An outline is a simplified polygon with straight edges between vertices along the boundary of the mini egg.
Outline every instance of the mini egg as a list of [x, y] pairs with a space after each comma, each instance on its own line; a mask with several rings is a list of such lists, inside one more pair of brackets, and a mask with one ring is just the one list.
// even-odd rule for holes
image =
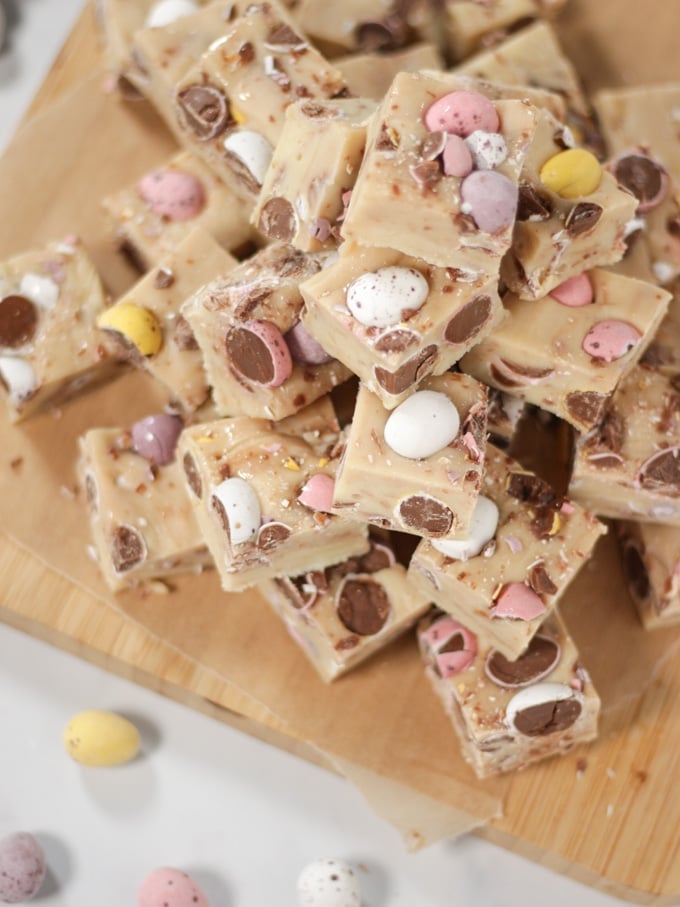
[[159, 216], [175, 222], [181, 222], [197, 218], [206, 205], [206, 195], [202, 184], [193, 174], [180, 170], [167, 168], [153, 171], [143, 176], [137, 185], [139, 194], [153, 212]]
[[321, 472], [310, 477], [303, 487], [298, 497], [298, 501], [304, 505], [315, 511], [330, 512], [332, 505], [335, 483], [334, 478]]
[[278, 327], [271, 322], [264, 320], [253, 320], [241, 325], [232, 327], [226, 338], [226, 348], [232, 366], [244, 377], [265, 387], [273, 388], [281, 386], [292, 375], [293, 363], [290, 351]]
[[138, 907], [209, 907], [208, 899], [193, 879], [186, 873], [177, 869], [168, 867], [162, 867], [152, 871], [143, 881], [138, 892]]
[[97, 319], [97, 326], [101, 329], [113, 331], [120, 334], [144, 356], [154, 355], [160, 351], [163, 341], [161, 328], [155, 315], [150, 311], [133, 303], [119, 303], [101, 313]]
[[398, 455], [411, 459], [421, 459], [431, 456], [449, 445], [456, 437], [459, 431], [460, 421], [458, 410], [449, 398], [441, 392], [424, 390], [417, 391], [394, 409], [388, 418], [384, 430], [384, 438], [389, 447]]
[[490, 234], [494, 234], [513, 226], [517, 209], [519, 195], [517, 186], [500, 172], [493, 170], [478, 170], [473, 172], [463, 180], [461, 186], [462, 212], [470, 215], [479, 229]]
[[29, 398], [38, 387], [38, 379], [32, 365], [27, 361], [18, 357], [0, 356], [0, 381], [5, 384], [12, 404], [16, 405]]
[[265, 137], [256, 131], [242, 129], [238, 131], [231, 132], [223, 142], [225, 151], [237, 158], [252, 176], [256, 183], [261, 186], [263, 183], [273, 155], [273, 147]]
[[508, 618], [529, 621], [545, 613], [547, 609], [541, 597], [526, 584], [521, 582], [512, 582], [505, 585], [501, 591], [491, 611], [492, 616], [498, 618]]
[[508, 157], [508, 149], [503, 136], [499, 133], [476, 130], [464, 140], [471, 154], [475, 168], [482, 170], [489, 170], [499, 166]]
[[183, 420], [177, 416], [164, 413], [159, 413], [142, 419], [134, 423], [131, 428], [132, 441], [135, 451], [150, 462], [156, 465], [167, 465], [174, 460], [176, 444], [183, 427]]
[[478, 555], [489, 541], [494, 538], [497, 529], [499, 518], [499, 511], [497, 505], [491, 499], [479, 494], [473, 510], [467, 537], [462, 539], [455, 540], [439, 539], [431, 539], [431, 543], [436, 550], [453, 559], [464, 560]]
[[384, 327], [398, 324], [409, 314], [419, 310], [425, 302], [429, 293], [429, 286], [424, 276], [418, 271], [412, 268], [389, 266], [362, 275], [352, 282], [348, 288], [346, 298], [347, 306], [355, 319], [363, 325], [370, 327]]
[[199, 8], [197, 4], [192, 0], [160, 0], [152, 6], [148, 13], [145, 23], [145, 28], [153, 28], [164, 27], [174, 22], [181, 17], [195, 13]]
[[231, 544], [238, 545], [251, 541], [255, 538], [261, 522], [261, 510], [259, 500], [253, 487], [242, 478], [235, 476], [226, 479], [215, 488], [212, 494], [213, 506], [217, 511], [226, 531], [228, 531]]
[[440, 131], [465, 137], [477, 130], [496, 132], [501, 124], [494, 103], [478, 92], [461, 90], [448, 93], [436, 99], [425, 112], [424, 121], [426, 128], [430, 131]]
[[21, 279], [19, 292], [34, 303], [44, 309], [52, 309], [57, 304], [60, 293], [60, 286], [49, 276], [31, 273], [25, 273]]
[[582, 344], [583, 351], [595, 359], [610, 363], [620, 359], [637, 346], [642, 337], [641, 332], [632, 324], [614, 319], [607, 319], [594, 324], [584, 338]]
[[343, 861], [334, 859], [322, 859], [311, 863], [303, 869], [297, 881], [298, 903], [299, 907], [361, 907], [361, 893], [358, 879], [350, 865]]
[[298, 363], [314, 365], [326, 364], [334, 358], [326, 352], [321, 345], [307, 330], [302, 321], [298, 321], [283, 337], [288, 347], [293, 361]]
[[22, 903], [33, 899], [42, 887], [46, 873], [46, 864], [44, 852], [37, 839], [28, 833], [20, 832], [0, 840], [0, 901], [4, 903]]
[[120, 765], [129, 762], [137, 756], [140, 748], [140, 736], [138, 730], [130, 721], [115, 713], [103, 710], [92, 709], [81, 712], [71, 719], [65, 729], [63, 738], [66, 751], [73, 759], [82, 765], [94, 767], [108, 767]]

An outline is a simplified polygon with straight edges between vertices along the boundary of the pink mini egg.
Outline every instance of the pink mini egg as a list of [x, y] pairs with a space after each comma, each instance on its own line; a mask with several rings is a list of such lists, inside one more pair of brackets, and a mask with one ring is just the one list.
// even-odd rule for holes
[[634, 326], [626, 322], [613, 319], [597, 322], [586, 335], [582, 343], [583, 350], [593, 358], [607, 362], [613, 362], [623, 357], [638, 344], [642, 336], [640, 331]]
[[138, 894], [138, 907], [210, 907], [208, 900], [201, 890], [188, 874], [173, 868], [162, 867], [152, 871], [141, 884]]
[[592, 303], [594, 299], [594, 289], [590, 278], [586, 271], [565, 281], [550, 291], [549, 295], [561, 304], [570, 307], [581, 307]]
[[301, 492], [298, 497], [298, 501], [311, 509], [316, 511], [329, 512], [332, 507], [335, 481], [332, 477], [322, 473], [318, 473], [310, 477], [303, 487]]
[[492, 610], [492, 616], [500, 618], [510, 618], [529, 621], [545, 613], [546, 607], [541, 598], [525, 583], [515, 582], [506, 585], [500, 593]]
[[154, 213], [173, 221], [185, 221], [198, 217], [206, 203], [205, 193], [202, 184], [193, 175], [183, 171], [167, 169], [154, 171], [142, 177], [137, 186], [138, 192]]
[[284, 339], [290, 351], [293, 361], [303, 364], [318, 365], [325, 364], [332, 361], [332, 357], [325, 351], [321, 345], [308, 331], [302, 321], [298, 321], [285, 335]]
[[518, 187], [502, 174], [494, 170], [481, 170], [473, 172], [465, 178], [461, 185], [462, 212], [470, 215], [479, 229], [493, 235], [512, 226], [514, 222], [518, 203]]
[[43, 850], [37, 839], [30, 834], [21, 832], [8, 836], [0, 841], [0, 902], [13, 904], [29, 901], [38, 893], [43, 884], [46, 873], [46, 863]]
[[273, 323], [262, 320], [253, 320], [241, 326], [232, 328], [227, 335], [226, 345], [231, 364], [239, 373], [249, 380], [265, 387], [275, 388], [283, 384], [292, 375], [293, 365], [290, 351], [280, 330]]
[[500, 122], [495, 105], [481, 93], [463, 90], [451, 92], [438, 98], [429, 106], [424, 115], [424, 124], [430, 132], [442, 131], [465, 138], [477, 129], [493, 133], [499, 130]]
[[471, 152], [463, 138], [457, 135], [447, 135], [446, 142], [443, 153], [443, 168], [445, 175], [462, 178], [468, 175], [473, 170], [473, 161]]

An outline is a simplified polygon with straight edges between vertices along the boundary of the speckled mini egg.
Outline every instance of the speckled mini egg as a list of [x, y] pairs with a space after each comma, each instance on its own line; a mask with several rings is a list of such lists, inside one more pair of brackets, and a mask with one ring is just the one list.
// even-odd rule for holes
[[130, 721], [115, 713], [103, 710], [87, 710], [76, 715], [69, 722], [64, 731], [64, 746], [68, 754], [76, 761], [85, 766], [98, 767], [107, 767], [121, 765], [135, 758], [140, 748], [140, 738], [138, 730]]
[[138, 894], [138, 907], [209, 907], [209, 902], [194, 880], [186, 873], [174, 868], [162, 867], [152, 871], [141, 884]]
[[297, 883], [298, 901], [299, 907], [360, 907], [361, 901], [359, 881], [350, 865], [341, 860], [331, 859], [322, 859], [309, 864], [302, 870]]
[[4, 903], [21, 903], [31, 900], [39, 891], [42, 886], [46, 872], [46, 864], [44, 852], [38, 841], [31, 834], [20, 832], [0, 840], [0, 901]]

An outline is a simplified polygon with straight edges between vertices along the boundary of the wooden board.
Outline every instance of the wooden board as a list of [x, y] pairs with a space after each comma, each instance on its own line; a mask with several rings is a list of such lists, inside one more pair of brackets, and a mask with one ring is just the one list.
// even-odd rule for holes
[[[574, 759], [554, 760], [512, 779], [505, 795], [505, 815], [477, 832], [487, 838], [600, 889], [640, 903], [672, 904], [680, 898], [680, 835], [677, 793], [680, 722], [673, 710], [680, 690], [680, 670], [677, 657], [678, 636], [674, 634], [664, 659], [650, 659], [648, 676], [625, 676], [631, 693], [604, 722], [604, 738], [588, 752], [586, 768], [575, 785], [576, 763]], [[0, 540], [0, 619], [285, 748], [332, 767], [322, 753], [286, 734], [286, 726], [256, 701], [223, 681], [210, 669], [139, 626], [51, 570], [5, 537]], [[666, 60], [671, 59], [675, 3], [670, 0], [652, 17], [623, 16], [624, 0], [595, 3], [574, 0], [559, 29], [566, 47], [588, 75], [590, 88], [620, 83], [617, 73], [625, 73], [628, 81], [651, 81], [680, 77], [666, 69]], [[92, 11], [88, 7], [37, 98], [33, 110], [44, 108], [99, 65], [100, 57]], [[597, 628], [598, 635], [611, 638], [612, 649], [630, 636], [630, 605], [623, 601], [620, 619]], [[359, 784], [361, 773], [344, 764], [343, 769]], [[619, 682], [619, 677], [596, 678], [607, 687]], [[626, 675], [626, 648], [622, 645], [620, 672]], [[634, 695], [639, 685], [644, 685], [644, 695]], [[633, 48], [650, 48], [643, 54]]]

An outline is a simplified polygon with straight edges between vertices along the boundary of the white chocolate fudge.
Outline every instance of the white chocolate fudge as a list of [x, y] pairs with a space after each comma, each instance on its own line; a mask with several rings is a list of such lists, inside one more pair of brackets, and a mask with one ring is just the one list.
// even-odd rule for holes
[[507, 317], [461, 361], [461, 368], [479, 380], [561, 417], [581, 431], [587, 431], [599, 422], [607, 400], [621, 379], [635, 364], [651, 341], [667, 310], [670, 294], [656, 286], [598, 269], [582, 274], [579, 279], [591, 288], [578, 302], [591, 297], [588, 304], [572, 305], [573, 297], [559, 293], [562, 300], [549, 295], [539, 300], [522, 300], [510, 292], [502, 299]]
[[[539, 110], [519, 100], [487, 100], [479, 104], [483, 111], [461, 121], [456, 100], [464, 90], [493, 94], [493, 86], [445, 74], [431, 73], [402, 73], [397, 75], [369, 130], [365, 157], [341, 229], [342, 236], [358, 245], [391, 248], [443, 267], [455, 267], [469, 274], [472, 280], [498, 273], [499, 259], [510, 246], [521, 170], [537, 124]], [[466, 136], [447, 134], [455, 129], [465, 132]], [[477, 139], [488, 147], [470, 146]], [[452, 146], [455, 159], [448, 161]], [[459, 162], [458, 153], [468, 156]], [[474, 128], [478, 125], [488, 126], [486, 130]]]
[[434, 24], [428, 0], [345, 0], [341, 3], [330, 3], [325, 0], [301, 0], [295, 7], [294, 15], [301, 29], [308, 34], [321, 51], [331, 57], [354, 50], [365, 52], [379, 52], [394, 51], [418, 40], [427, 39], [432, 40], [434, 36]]
[[225, 416], [239, 414], [279, 420], [303, 408], [352, 376], [348, 369], [325, 352], [299, 322], [303, 303], [299, 288], [301, 282], [319, 270], [320, 259], [279, 243], [274, 243], [237, 267], [226, 278], [206, 284], [181, 308], [202, 352], [209, 383], [213, 386], [213, 397], [219, 412]]
[[525, 653], [515, 661], [509, 661], [501, 653], [478, 642], [474, 634], [449, 616], [435, 612], [419, 623], [418, 639], [428, 679], [450, 718], [460, 741], [462, 754], [480, 779], [501, 773], [520, 770], [541, 759], [567, 752], [577, 744], [596, 739], [600, 701], [587, 671], [580, 662], [579, 653], [557, 612], [545, 622]]
[[283, 241], [305, 251], [314, 251], [337, 245], [337, 222], [345, 208], [343, 197], [353, 188], [365, 149], [367, 123], [377, 107], [374, 102], [362, 98], [330, 100], [302, 100], [292, 104], [286, 109], [282, 132], [266, 174], [252, 220], [262, 234], [272, 239]]
[[647, 630], [680, 624], [680, 534], [676, 527], [637, 522], [617, 523], [617, 532], [619, 539], [623, 568], [631, 595], [641, 620]]
[[348, 672], [410, 629], [430, 607], [430, 602], [414, 591], [407, 582], [405, 568], [396, 562], [392, 550], [385, 542], [371, 540], [371, 547], [365, 555], [352, 558], [323, 571], [314, 571], [295, 577], [283, 577], [260, 584], [258, 590], [283, 620], [290, 634], [325, 681], [330, 682]]
[[57, 406], [84, 389], [111, 378], [117, 369], [109, 342], [95, 331], [96, 318], [105, 308], [106, 299], [100, 279], [84, 248], [76, 238], [70, 237], [61, 242], [50, 242], [43, 248], [21, 254], [0, 263], [0, 389], [4, 394], [10, 419], [16, 422], [47, 406]]
[[238, 252], [254, 240], [257, 235], [249, 223], [247, 213], [234, 193], [221, 182], [198, 157], [181, 151], [164, 164], [145, 174], [133, 184], [102, 199], [102, 206], [106, 213], [117, 245], [140, 271], [145, 272], [174, 251], [176, 246], [197, 226], [204, 227], [225, 250]]
[[505, 256], [501, 269], [501, 278], [508, 288], [523, 298], [540, 299], [560, 284], [588, 269], [612, 264], [621, 259], [626, 250], [625, 237], [638, 203], [632, 194], [619, 186], [616, 179], [600, 166], [592, 152], [568, 146], [568, 135], [552, 123], [546, 113], [541, 119], [534, 141], [525, 159], [511, 251]]
[[[115, 306], [102, 316], [99, 323], [116, 345], [120, 355], [151, 374], [169, 389], [178, 403], [187, 411], [196, 410], [207, 400], [209, 389], [201, 353], [187, 321], [180, 313], [181, 305], [206, 283], [230, 272], [238, 263], [202, 227], [196, 227], [171, 253], [116, 302]], [[158, 348], [150, 352], [136, 344], [133, 331], [138, 318], [149, 318], [161, 334]]]
[[176, 84], [215, 40], [219, 39], [227, 29], [235, 8], [233, 3], [228, 0], [214, 0], [197, 8], [195, 12], [172, 20], [162, 27], [140, 28], [132, 34], [131, 59], [126, 71], [126, 78], [155, 108], [170, 130], [181, 141], [182, 132], [178, 123], [174, 108], [174, 89]]
[[324, 348], [348, 366], [382, 402], [388, 410], [401, 403], [428, 374], [441, 374], [459, 360], [464, 353], [486, 336], [503, 313], [497, 290], [497, 278], [470, 284], [455, 269], [439, 268], [392, 250], [373, 247], [360, 247], [345, 241], [336, 261], [300, 286], [306, 304], [302, 322]]
[[446, 45], [449, 53], [454, 60], [459, 61], [483, 47], [491, 46], [503, 40], [512, 31], [538, 16], [555, 14], [564, 4], [565, 0], [484, 0], [444, 0], [443, 9], [443, 24]]
[[489, 388], [488, 397], [488, 412], [487, 427], [489, 434], [489, 439], [494, 446], [503, 450], [509, 447], [518, 429], [520, 422], [526, 412], [526, 404], [521, 400], [495, 388]]
[[269, 578], [318, 570], [368, 550], [367, 528], [329, 513], [340, 445], [332, 442], [322, 456], [318, 444], [279, 431], [266, 420], [238, 417], [193, 426], [183, 432], [179, 442], [178, 459], [182, 462], [194, 511], [226, 591], [239, 591]]
[[668, 288], [673, 294], [666, 315], [644, 355], [642, 362], [664, 374], [671, 376], [680, 373], [680, 345], [678, 341], [680, 334], [680, 278]]
[[96, 559], [107, 586], [116, 591], [177, 574], [198, 570], [212, 563], [191, 508], [181, 467], [176, 461], [156, 466], [135, 450], [130, 431], [117, 428], [101, 428], [88, 430], [79, 440], [80, 457], [78, 467], [80, 485], [84, 489], [90, 514], [92, 537]]
[[[96, 0], [96, 10], [104, 33], [107, 64], [110, 72], [118, 81], [120, 89], [125, 93], [136, 93], [138, 68], [133, 47], [133, 39], [136, 32], [171, 18], [177, 21], [201, 7], [207, 0], [190, 0], [181, 5], [174, 4], [173, 15], [164, 15], [160, 7], [168, 7], [167, 0], [105, 0]], [[154, 31], [160, 30], [155, 26]]]
[[401, 50], [378, 54], [372, 53], [358, 53], [336, 58], [333, 63], [341, 70], [350, 91], [355, 96], [372, 99], [378, 102], [382, 101], [394, 78], [400, 72], [413, 72], [421, 70], [440, 70], [444, 69], [442, 59], [435, 45], [430, 43], [420, 43]]
[[675, 180], [680, 182], [680, 143], [678, 139], [680, 100], [680, 82], [630, 87], [600, 91], [594, 96], [594, 104], [602, 131], [610, 151], [615, 154], [637, 147], [645, 148], [654, 153], [673, 175]]
[[501, 44], [479, 53], [455, 67], [454, 73], [479, 78], [498, 83], [539, 87], [564, 97], [566, 105], [564, 118], [578, 143], [603, 156], [603, 141], [596, 127], [590, 106], [582, 88], [579, 77], [571, 62], [561, 49], [555, 30], [549, 22], [539, 20], [505, 39]]
[[333, 67], [297, 32], [294, 21], [283, 7], [274, 0], [260, 3], [236, 3], [237, 13], [222, 37], [215, 41], [178, 83], [175, 92], [175, 112], [179, 122], [183, 142], [199, 154], [224, 181], [230, 184], [236, 179], [245, 201], [253, 200], [259, 191], [274, 148], [283, 129], [285, 109], [296, 99], [329, 99], [346, 96], [347, 92], [341, 73]]
[[663, 284], [669, 284], [680, 275], [680, 194], [677, 183], [673, 177], [653, 154], [638, 146], [615, 155], [607, 166], [619, 183], [636, 197], [638, 206], [635, 217], [628, 229], [635, 229], [635, 243], [645, 243], [649, 256], [649, 265], [654, 276], [654, 281]]
[[573, 498], [598, 515], [627, 520], [644, 521], [680, 526], [680, 399], [678, 375], [665, 375], [643, 366], [636, 366], [620, 383], [607, 408], [602, 422], [592, 432], [576, 440], [572, 475], [569, 490]]
[[479, 493], [492, 503], [485, 506], [493, 514], [497, 508], [498, 520], [494, 533], [493, 519], [483, 526], [487, 531], [481, 535], [470, 533], [471, 547], [452, 546], [424, 539], [415, 551], [409, 566], [409, 580], [421, 593], [429, 595], [435, 604], [465, 625], [478, 636], [481, 644], [496, 647], [506, 658], [515, 659], [523, 653], [543, 622], [553, 611], [563, 593], [590, 555], [597, 540], [606, 530], [604, 525], [580, 507], [556, 495], [546, 482], [488, 444], [486, 468]]
[[391, 412], [383, 407], [379, 398], [362, 385], [359, 390], [354, 413], [334, 490], [333, 511], [381, 527], [433, 538], [458, 538], [466, 534], [479, 491], [484, 467], [486, 436], [486, 389], [467, 375], [447, 373], [438, 377], [425, 378], [417, 391]]

